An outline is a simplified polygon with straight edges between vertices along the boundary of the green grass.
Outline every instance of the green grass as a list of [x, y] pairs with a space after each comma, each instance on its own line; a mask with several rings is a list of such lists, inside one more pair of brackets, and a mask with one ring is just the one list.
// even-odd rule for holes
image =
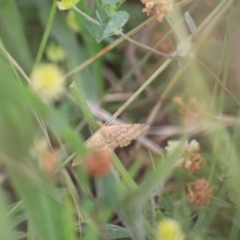
[[[238, 84], [239, 70], [232, 67], [239, 62], [237, 38], [240, 18], [240, 4], [238, 0], [175, 1], [173, 12], [160, 23], [155, 20], [154, 14], [148, 18], [140, 10], [145, 6], [139, 1], [128, 2], [108, 1], [114, 5], [104, 6], [103, 1], [80, 1], [76, 6], [85, 16], [72, 9], [81, 32], [75, 33], [67, 23], [67, 11], [60, 11], [56, 6], [56, 1], [0, 1], [0, 187], [0, 239], [52, 240], [101, 239], [128, 239], [141, 240], [146, 239], [171, 240], [166, 238], [159, 239], [156, 228], [165, 217], [175, 219], [181, 227], [186, 239], [192, 240], [211, 239], [238, 239], [240, 224], [240, 200], [239, 108], [240, 104]], [[83, 143], [98, 129], [97, 121], [103, 121], [105, 125], [114, 124], [118, 120], [127, 123], [145, 123], [150, 125], [149, 131], [138, 141], [123, 149], [117, 149], [113, 155], [112, 169], [105, 175], [97, 178], [90, 176], [82, 163], [90, 153]], [[41, 63], [51, 62], [46, 55], [46, 47], [53, 42], [60, 46], [65, 51], [65, 59], [57, 64], [64, 73], [65, 86], [64, 91], [56, 101], [48, 102], [32, 90], [31, 73]], [[200, 145], [199, 153], [207, 160], [203, 168], [190, 174], [184, 166], [177, 167], [176, 163], [182, 155], [182, 146], [177, 147], [171, 155], [164, 150], [169, 140], [189, 141], [196, 138]], [[203, 207], [197, 207], [189, 202], [187, 192], [192, 182], [205, 178], [214, 189], [210, 203]], [[191, 97], [197, 101], [194, 110], [195, 124], [191, 125], [186, 119], [191, 112], [191, 106], [187, 104]], [[180, 96], [183, 102], [181, 106], [172, 101], [175, 96]], [[73, 168], [71, 163], [77, 157], [81, 164]], [[46, 150], [38, 145], [43, 139], [48, 146]], [[47, 159], [49, 165], [42, 167], [40, 159]], [[57, 159], [48, 157], [52, 149], [57, 155]], [[53, 167], [50, 172], [46, 170], [47, 166]], [[187, 10], [189, 14], [185, 19], [184, 14]], [[201, 103], [205, 103], [203, 111]], [[108, 115], [100, 115], [106, 111]]]

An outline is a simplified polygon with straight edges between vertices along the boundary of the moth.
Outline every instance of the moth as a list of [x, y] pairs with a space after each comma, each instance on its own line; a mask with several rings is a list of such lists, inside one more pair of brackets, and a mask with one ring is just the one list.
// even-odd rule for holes
[[[96, 133], [92, 135], [88, 141], [87, 140], [86, 146], [94, 150], [99, 151], [103, 151], [109, 154], [113, 152], [115, 148], [128, 146], [131, 142], [131, 141], [135, 139], [150, 127], [146, 124], [119, 124], [121, 125], [101, 126], [100, 127], [100, 128]], [[73, 166], [78, 165], [80, 160], [76, 159], [73, 162]]]

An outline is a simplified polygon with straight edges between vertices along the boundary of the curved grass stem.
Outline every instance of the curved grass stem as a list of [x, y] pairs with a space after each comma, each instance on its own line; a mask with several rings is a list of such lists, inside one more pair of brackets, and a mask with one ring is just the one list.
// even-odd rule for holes
[[56, 4], [57, 0], [54, 0], [52, 4], [52, 5], [49, 16], [47, 24], [43, 35], [37, 55], [34, 65], [33, 69], [40, 63], [43, 55], [44, 51], [49, 35], [53, 21], [56, 10]]

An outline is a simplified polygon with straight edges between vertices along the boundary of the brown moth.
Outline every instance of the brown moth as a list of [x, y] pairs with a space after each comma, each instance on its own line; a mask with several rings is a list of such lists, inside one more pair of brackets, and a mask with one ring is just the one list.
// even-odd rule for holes
[[[119, 124], [121, 125], [101, 126], [100, 128], [96, 133], [92, 135], [93, 136], [87, 141], [86, 146], [94, 150], [101, 151], [103, 151], [109, 154], [113, 152], [115, 148], [120, 147], [124, 147], [130, 144], [132, 140], [136, 139], [136, 138], [149, 128], [149, 126], [145, 124]], [[79, 164], [79, 159], [75, 159], [73, 162], [73, 166]]]

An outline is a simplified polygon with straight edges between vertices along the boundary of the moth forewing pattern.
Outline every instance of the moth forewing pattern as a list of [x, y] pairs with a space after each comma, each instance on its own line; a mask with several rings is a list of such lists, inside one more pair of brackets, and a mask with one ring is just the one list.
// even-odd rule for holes
[[[135, 139], [139, 136], [150, 127], [146, 124], [119, 124], [121, 125], [102, 126], [96, 133], [92, 135], [88, 141], [87, 140], [86, 146], [94, 150], [100, 151], [104, 151], [110, 154], [114, 151], [115, 148], [128, 146], [131, 142], [131, 141]], [[73, 165], [76, 165], [76, 160], [73, 161]]]

